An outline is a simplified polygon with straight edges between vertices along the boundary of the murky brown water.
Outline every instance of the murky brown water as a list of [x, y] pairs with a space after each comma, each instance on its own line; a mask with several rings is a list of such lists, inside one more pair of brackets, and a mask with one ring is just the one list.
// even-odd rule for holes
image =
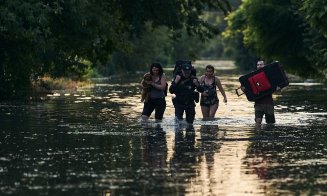
[[[294, 82], [280, 93], [275, 95], [277, 125], [271, 126], [264, 124], [259, 128], [254, 125], [253, 103], [247, 101], [245, 96], [237, 97], [234, 90], [238, 85], [238, 74], [231, 70], [227, 62], [219, 62], [216, 67], [228, 97], [228, 105], [221, 103], [214, 121], [202, 121], [199, 104], [193, 128], [176, 124], [170, 95], [167, 96], [167, 108], [163, 122], [157, 125], [152, 118], [148, 124], [141, 124], [139, 118], [142, 107], [138, 86], [141, 75], [98, 79], [93, 89], [82, 89], [76, 94], [57, 93], [41, 102], [19, 103], [0, 103], [0, 109], [0, 147], [0, 195], [182, 195], [327, 195], [327, 136], [326, 132], [327, 106], [326, 87], [318, 84]], [[201, 65], [197, 70], [202, 71]]]

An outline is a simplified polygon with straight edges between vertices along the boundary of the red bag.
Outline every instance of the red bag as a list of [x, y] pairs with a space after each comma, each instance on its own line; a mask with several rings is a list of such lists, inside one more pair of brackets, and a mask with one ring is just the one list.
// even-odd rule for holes
[[270, 89], [271, 87], [271, 85], [264, 71], [262, 71], [253, 76], [248, 78], [248, 81], [251, 87], [253, 93], [255, 94], [259, 94], [259, 93]]

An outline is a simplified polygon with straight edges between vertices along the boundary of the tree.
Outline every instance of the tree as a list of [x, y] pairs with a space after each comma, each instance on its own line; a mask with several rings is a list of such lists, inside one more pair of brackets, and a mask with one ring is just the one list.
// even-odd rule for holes
[[74, 74], [78, 76], [89, 66], [83, 62], [90, 62], [92, 66], [106, 63], [114, 51], [128, 51], [130, 46], [127, 37], [135, 35], [139, 36], [147, 23], [151, 22], [153, 29], [163, 25], [168, 28], [172, 38], [177, 38], [181, 29], [185, 28], [190, 35], [197, 35], [203, 40], [218, 32], [216, 28], [200, 18], [204, 10], [213, 9], [219, 9], [227, 13], [230, 8], [227, 0], [209, 0], [205, 1], [195, 0], [180, 1], [176, 0], [160, 0], [156, 1], [148, 0], [113, 0], [109, 1], [103, 0], [31, 0], [27, 1], [19, 0], [1, 0], [0, 6], [0, 98], [20, 96], [28, 91], [31, 79], [47, 74], [56, 77]]
[[[270, 60], [278, 60], [282, 62], [287, 70], [302, 76], [308, 77], [310, 76], [323, 77], [321, 66], [317, 66], [315, 62], [322, 54], [318, 54], [325, 48], [326, 44], [322, 44], [323, 38], [316, 29], [314, 31], [307, 21], [308, 17], [304, 17], [300, 11], [302, 2], [298, 0], [245, 0], [238, 10], [229, 16], [229, 27], [225, 34], [231, 37], [237, 37], [241, 36], [245, 47], [249, 48], [260, 57]], [[319, 24], [319, 26], [324, 24]]]
[[305, 37], [304, 42], [306, 44], [307, 52], [307, 57], [318, 72], [327, 80], [327, 8], [326, 4], [322, 1], [303, 0], [300, 5], [299, 4], [300, 9], [299, 13], [303, 16], [308, 23], [305, 33]]
[[5, 0], [0, 3], [1, 18], [0, 37], [0, 55], [1, 59], [0, 84], [1, 98], [8, 97], [19, 97], [25, 95], [29, 89], [31, 80], [47, 74], [57, 77], [66, 75], [69, 73], [78, 73], [82, 72], [86, 65], [82, 63], [82, 59], [87, 59], [93, 62], [104, 61], [109, 52], [122, 47], [122, 42], [119, 38], [119, 34], [123, 33], [124, 25], [116, 19], [117, 11], [104, 2], [93, 3], [92, 6], [90, 1], [41, 1], [33, 0], [29, 1], [15, 0]]

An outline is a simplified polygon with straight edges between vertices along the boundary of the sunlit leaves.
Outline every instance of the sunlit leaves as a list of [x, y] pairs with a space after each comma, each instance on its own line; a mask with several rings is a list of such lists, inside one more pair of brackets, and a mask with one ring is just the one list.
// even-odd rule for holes
[[[324, 54], [322, 54], [324, 46], [321, 41], [326, 42], [319, 38], [320, 41], [315, 42], [313, 37], [319, 37], [309, 28], [306, 19], [312, 20], [312, 23], [320, 27], [320, 31], [323, 31], [325, 25], [323, 21], [324, 14], [319, 13], [311, 13], [306, 17], [300, 14], [301, 2], [296, 0], [244, 0], [242, 5], [236, 12], [228, 18], [229, 22], [229, 30], [225, 35], [231, 36], [236, 33], [240, 33], [243, 38], [242, 42], [249, 48], [253, 48], [257, 55], [270, 61], [275, 60], [279, 60], [284, 64], [285, 68], [292, 72], [308, 77], [308, 76], [319, 75], [322, 70], [322, 66], [317, 64], [317, 59], [321, 65]], [[316, 6], [309, 4], [313, 1], [307, 1], [307, 6], [306, 10], [310, 10], [314, 12]], [[315, 18], [317, 19], [315, 23], [313, 22]], [[319, 6], [323, 7], [322, 2]]]
[[301, 12], [302, 10], [305, 14], [305, 18], [312, 26], [318, 30], [327, 38], [327, 2], [323, 0], [324, 1], [308, 0], [303, 0], [302, 2]]

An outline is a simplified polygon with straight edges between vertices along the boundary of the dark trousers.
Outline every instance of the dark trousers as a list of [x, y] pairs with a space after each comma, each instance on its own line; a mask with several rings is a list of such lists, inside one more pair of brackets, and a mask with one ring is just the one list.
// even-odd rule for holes
[[142, 115], [148, 116], [148, 118], [155, 109], [155, 119], [158, 120], [162, 120], [163, 118], [164, 113], [166, 108], [166, 103], [165, 98], [160, 98], [156, 99], [149, 99], [147, 103], [146, 101], [144, 104]]
[[175, 111], [175, 116], [180, 120], [184, 119], [183, 118], [184, 110], [186, 115], [186, 120], [188, 123], [193, 124], [195, 116], [195, 106], [193, 105], [189, 106], [191, 105], [175, 104], [174, 103]]

